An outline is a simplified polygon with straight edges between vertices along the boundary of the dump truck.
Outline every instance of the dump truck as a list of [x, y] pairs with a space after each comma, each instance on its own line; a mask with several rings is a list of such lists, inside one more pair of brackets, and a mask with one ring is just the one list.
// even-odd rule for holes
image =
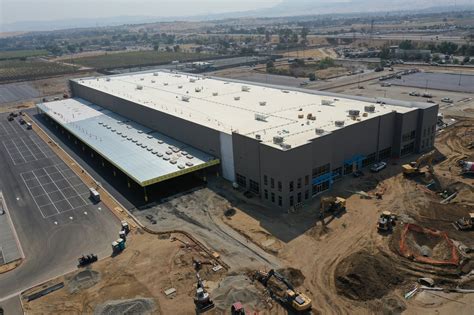
[[426, 163], [431, 173], [432, 171], [432, 162], [436, 153], [436, 150], [434, 150], [422, 155], [415, 161], [408, 164], [406, 164], [402, 165], [403, 173], [406, 177], [412, 177], [414, 176], [424, 174], [421, 170], [422, 164]]
[[459, 230], [462, 231], [469, 231], [474, 230], [474, 213], [469, 213], [469, 215], [466, 219], [466, 217], [459, 219], [453, 223], [454, 227]]
[[379, 219], [377, 223], [377, 230], [380, 232], [388, 232], [392, 230], [396, 220], [396, 216], [394, 215], [389, 211], [383, 211], [379, 218]]
[[[301, 313], [310, 311], [312, 307], [312, 302], [310, 298], [304, 294], [297, 291], [289, 281], [282, 275], [277, 272], [272, 268], [268, 273], [263, 271], [257, 271], [253, 277], [262, 284], [267, 290], [272, 298], [281, 304], [285, 307], [290, 309], [295, 312]], [[269, 283], [272, 276], [276, 279], [286, 287], [278, 286], [275, 282]]]

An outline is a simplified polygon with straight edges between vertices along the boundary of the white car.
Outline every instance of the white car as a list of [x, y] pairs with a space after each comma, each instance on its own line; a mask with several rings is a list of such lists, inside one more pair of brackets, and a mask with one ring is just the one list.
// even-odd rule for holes
[[370, 169], [373, 172], [378, 172], [384, 169], [385, 167], [386, 169], [387, 163], [382, 161], [383, 162], [379, 162], [372, 165]]
[[440, 100], [443, 102], [448, 103], [453, 103], [453, 100], [448, 97], [444, 97]]
[[408, 94], [411, 96], [420, 96], [420, 93], [416, 91], [413, 91]]

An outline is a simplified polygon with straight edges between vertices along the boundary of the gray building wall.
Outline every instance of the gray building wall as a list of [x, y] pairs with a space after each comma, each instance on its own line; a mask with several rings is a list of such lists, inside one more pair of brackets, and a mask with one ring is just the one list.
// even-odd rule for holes
[[180, 141], [190, 145], [216, 157], [220, 158], [220, 148], [219, 131], [182, 119], [124, 99], [81, 85], [74, 81], [70, 81], [71, 90], [74, 97], [79, 97], [131, 119], [147, 127], [158, 131]]
[[[286, 151], [269, 146], [253, 138], [233, 133], [235, 169], [236, 173], [246, 178], [247, 189], [249, 189], [249, 180], [258, 181], [260, 195], [263, 201], [271, 207], [290, 208], [290, 198], [293, 197], [293, 205], [298, 203], [298, 195], [303, 203], [313, 197], [313, 170], [329, 163], [332, 173], [340, 167], [344, 173], [345, 165], [350, 172], [353, 166], [345, 163], [358, 155], [365, 156], [364, 165], [369, 165], [381, 159], [400, 156], [402, 147], [413, 142], [413, 152], [418, 152], [420, 140], [417, 135], [422, 135], [423, 127], [427, 130], [436, 124], [438, 107], [434, 106], [427, 109], [417, 109], [404, 114], [394, 112], [339, 129], [329, 134], [315, 138], [306, 144]], [[408, 141], [402, 140], [402, 134], [409, 135]], [[289, 191], [291, 181], [293, 189]], [[281, 197], [281, 207], [278, 201]], [[385, 152], [385, 156], [380, 155]], [[343, 178], [339, 177], [334, 180]]]

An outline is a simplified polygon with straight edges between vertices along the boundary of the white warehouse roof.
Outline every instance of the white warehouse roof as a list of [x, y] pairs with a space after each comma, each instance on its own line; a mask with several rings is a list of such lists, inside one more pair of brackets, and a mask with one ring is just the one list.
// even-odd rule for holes
[[218, 164], [219, 160], [197, 149], [184, 144], [110, 111], [81, 99], [68, 99], [57, 101], [37, 104], [38, 108], [102, 156], [136, 182], [142, 186], [146, 186], [213, 165]]
[[[342, 96], [337, 97], [320, 94], [316, 91], [287, 90], [280, 88], [225, 80], [181, 73], [162, 72], [145, 72], [104, 77], [75, 79], [76, 83], [182, 118], [229, 134], [235, 132], [253, 137], [259, 137], [263, 143], [276, 147], [282, 147], [274, 142], [274, 137], [282, 137], [284, 143], [292, 147], [302, 145], [315, 138], [344, 127], [395, 111], [402, 113], [415, 110], [416, 106], [408, 104], [408, 106], [379, 104], [362, 100], [357, 100]], [[355, 117], [349, 115], [352, 110], [359, 111], [359, 115]], [[372, 109], [367, 113], [367, 105]]]

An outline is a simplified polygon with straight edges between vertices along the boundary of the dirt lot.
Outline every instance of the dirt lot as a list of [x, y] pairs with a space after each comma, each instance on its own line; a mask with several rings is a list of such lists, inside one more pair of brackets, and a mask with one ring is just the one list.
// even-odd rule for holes
[[[330, 194], [347, 198], [345, 211], [326, 217], [324, 226], [319, 219], [318, 200], [314, 200], [296, 213], [288, 213], [262, 207], [256, 198], [247, 199], [220, 180], [211, 181], [207, 187], [173, 199], [163, 204], [135, 212], [145, 222], [145, 214], [152, 214], [159, 223], [149, 226], [159, 230], [164, 227], [185, 229], [211, 248], [220, 252], [223, 260], [231, 266], [231, 270], [214, 273], [206, 267], [202, 275], [216, 304], [216, 308], [208, 314], [225, 314], [234, 301], [241, 300], [248, 310], [258, 311], [262, 314], [285, 314], [284, 310], [267, 295], [261, 285], [252, 282], [249, 276], [255, 269], [269, 269], [275, 264], [296, 287], [312, 299], [314, 314], [398, 314], [402, 312], [409, 314], [471, 314], [474, 294], [421, 290], [410, 299], [405, 299], [404, 294], [413, 289], [420, 277], [431, 277], [437, 286], [447, 289], [474, 287], [474, 277], [468, 274], [474, 265], [472, 254], [463, 253], [459, 245], [474, 247], [473, 232], [462, 232], [455, 229], [451, 222], [474, 211], [474, 178], [460, 176], [457, 159], [467, 156], [473, 158], [473, 150], [468, 148], [474, 132], [474, 119], [456, 118], [460, 122], [443, 130], [437, 138], [436, 145], [441, 157], [434, 167], [434, 176], [428, 173], [414, 180], [405, 178], [400, 172], [402, 164], [414, 159], [391, 160], [387, 169], [377, 174], [367, 173], [359, 178], [350, 178], [336, 183]], [[108, 258], [93, 265], [91, 270], [98, 273], [81, 274], [79, 278], [88, 277], [86, 287], [100, 279], [87, 289], [75, 284], [78, 278], [75, 273], [55, 282], [64, 281], [66, 287], [25, 305], [29, 313], [73, 312], [92, 312], [99, 308], [108, 309], [106, 301], [124, 300], [128, 303], [140, 303], [142, 313], [151, 312], [167, 314], [185, 314], [193, 312], [194, 274], [191, 264], [192, 257], [202, 257], [197, 251], [183, 248], [181, 243], [147, 234], [135, 233], [125, 252], [114, 258]], [[403, 257], [400, 245], [402, 231], [408, 223], [445, 232], [454, 245], [461, 261], [460, 265], [434, 265]], [[409, 247], [433, 259], [450, 259], [452, 253], [446, 243], [422, 234], [409, 235]], [[383, 210], [390, 210], [399, 217], [392, 233], [378, 234], [376, 227], [377, 218]], [[457, 190], [459, 195], [447, 204], [442, 204], [438, 191]], [[162, 291], [171, 287], [177, 288], [176, 298], [166, 298]], [[363, 198], [358, 191], [364, 190], [370, 198]], [[374, 199], [375, 192], [382, 193], [382, 199]], [[433, 182], [432, 191], [425, 184]]]
[[284, 54], [284, 57], [297, 58], [307, 58], [322, 59], [326, 57], [334, 58], [338, 58], [338, 56], [334, 49], [330, 48], [319, 48], [315, 49], [308, 49], [288, 52]]

